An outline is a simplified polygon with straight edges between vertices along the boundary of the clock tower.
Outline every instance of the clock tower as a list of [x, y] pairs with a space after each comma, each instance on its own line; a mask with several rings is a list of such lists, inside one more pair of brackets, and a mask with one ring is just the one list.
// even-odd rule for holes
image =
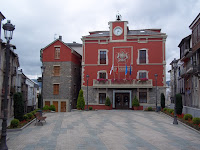
[[116, 21], [113, 21], [108, 23], [110, 26], [110, 32], [109, 30], [110, 34], [109, 32], [110, 36], [110, 42], [121, 42], [126, 41], [127, 37], [127, 33], [128, 27], [127, 28], [128, 21], [122, 21], [121, 19], [121, 15], [118, 13], [116, 16]]

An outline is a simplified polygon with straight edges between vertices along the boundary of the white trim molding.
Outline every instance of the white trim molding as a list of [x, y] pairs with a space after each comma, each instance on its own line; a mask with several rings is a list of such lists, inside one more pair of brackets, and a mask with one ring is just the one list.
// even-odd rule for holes
[[146, 78], [149, 79], [148, 76], [149, 71], [145, 70], [138, 70], [136, 79], [139, 79], [139, 73], [144, 72], [146, 72]]
[[[108, 65], [108, 50], [106, 49], [98, 49], [98, 60], [97, 64], [100, 65]], [[105, 51], [106, 53], [106, 64], [100, 64], [100, 51]]]
[[99, 73], [106, 73], [106, 79], [108, 79], [108, 75], [107, 70], [101, 70], [97, 72], [97, 79], [99, 79]]
[[115, 94], [118, 93], [129, 93], [129, 108], [132, 108], [132, 91], [130, 90], [113, 90], [113, 103], [112, 107], [115, 108]]
[[[136, 62], [138, 64], [149, 64], [148, 53], [148, 49], [146, 48], [141, 48], [143, 49], [138, 49], [138, 56]], [[146, 52], [146, 63], [139, 63], [139, 51], [142, 51], [140, 50], [145, 50]]]

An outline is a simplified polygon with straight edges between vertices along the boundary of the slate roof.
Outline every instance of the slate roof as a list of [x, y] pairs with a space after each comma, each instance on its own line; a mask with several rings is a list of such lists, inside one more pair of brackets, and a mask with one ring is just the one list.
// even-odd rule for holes
[[[155, 31], [151, 31], [154, 29], [150, 30], [152, 29], [144, 29], [142, 30], [129, 30], [128, 32], [128, 36], [131, 35], [129, 36], [134, 35], [163, 35], [164, 33], [157, 32]], [[109, 31], [97, 31], [95, 34], [93, 31], [93, 34], [85, 36], [86, 37], [104, 37], [109, 36]]]
[[72, 43], [65, 43], [67, 46], [72, 47], [82, 47], [82, 44], [74, 42]]

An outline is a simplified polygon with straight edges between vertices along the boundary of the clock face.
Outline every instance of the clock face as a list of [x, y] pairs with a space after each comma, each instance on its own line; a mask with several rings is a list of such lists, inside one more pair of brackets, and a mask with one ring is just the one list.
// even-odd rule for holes
[[117, 36], [121, 35], [123, 31], [121, 27], [118, 26], [114, 28], [114, 34]]

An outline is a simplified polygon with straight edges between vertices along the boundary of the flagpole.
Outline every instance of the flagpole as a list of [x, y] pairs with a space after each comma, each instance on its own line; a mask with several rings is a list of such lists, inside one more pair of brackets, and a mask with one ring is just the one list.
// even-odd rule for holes
[[113, 71], [114, 75], [114, 81], [115, 79], [115, 66]]
[[125, 79], [126, 81], [127, 70], [127, 66], [125, 62]]

